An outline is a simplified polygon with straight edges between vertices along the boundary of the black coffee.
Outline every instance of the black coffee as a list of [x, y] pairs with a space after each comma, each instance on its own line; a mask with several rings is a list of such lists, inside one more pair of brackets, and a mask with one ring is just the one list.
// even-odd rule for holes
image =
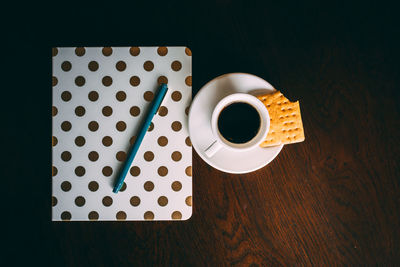
[[259, 130], [260, 126], [260, 116], [256, 109], [250, 105], [246, 103], [242, 102], [237, 102], [229, 105], [224, 108], [221, 112], [218, 118], [218, 128], [223, 137], [230, 142], [238, 144], [242, 144], [247, 142], [254, 138], [257, 134]]

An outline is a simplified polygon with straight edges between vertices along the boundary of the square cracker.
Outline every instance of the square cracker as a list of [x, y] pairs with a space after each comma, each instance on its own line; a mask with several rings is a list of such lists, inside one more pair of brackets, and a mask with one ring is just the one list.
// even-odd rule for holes
[[270, 121], [270, 126], [268, 134], [265, 140], [259, 145], [262, 147], [276, 146], [282, 144], [290, 144], [304, 141], [305, 138], [304, 133], [300, 110], [299, 101], [290, 102], [281, 92], [277, 91], [273, 93], [259, 96], [257, 98], [262, 101], [269, 111]]

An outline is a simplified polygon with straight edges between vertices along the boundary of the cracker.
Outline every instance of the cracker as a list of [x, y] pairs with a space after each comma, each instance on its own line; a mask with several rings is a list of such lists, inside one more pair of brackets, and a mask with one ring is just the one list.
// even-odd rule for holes
[[268, 134], [265, 140], [260, 145], [261, 147], [265, 147], [302, 142], [305, 138], [304, 133], [300, 110], [299, 101], [290, 102], [280, 91], [273, 92], [275, 93], [257, 96], [264, 104], [268, 108], [270, 119], [270, 126]]

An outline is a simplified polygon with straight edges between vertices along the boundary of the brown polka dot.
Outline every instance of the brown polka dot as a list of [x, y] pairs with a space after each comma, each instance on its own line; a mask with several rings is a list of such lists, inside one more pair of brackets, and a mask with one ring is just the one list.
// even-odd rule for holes
[[188, 176], [192, 176], [192, 166], [188, 166], [185, 170], [186, 175]]
[[168, 48], [166, 47], [160, 47], [157, 49], [157, 53], [161, 56], [163, 56], [167, 55], [168, 51]]
[[61, 153], [61, 159], [66, 162], [70, 160], [71, 160], [72, 156], [70, 152], [69, 151], [65, 151]]
[[168, 168], [164, 166], [160, 166], [157, 171], [159, 175], [163, 177], [164, 175], [165, 177], [168, 173]]
[[111, 77], [109, 76], [104, 76], [102, 79], [102, 84], [107, 87], [110, 86], [111, 86], [111, 85], [113, 81]]
[[52, 136], [52, 146], [56, 146], [58, 142], [58, 139], [54, 136]]
[[58, 52], [58, 49], [56, 48], [52, 48], [52, 55], [53, 57], [57, 56]]
[[52, 115], [53, 117], [57, 115], [58, 111], [58, 109], [54, 106], [52, 106]]
[[91, 181], [88, 185], [88, 189], [93, 192], [97, 191], [99, 187], [99, 184], [95, 181]]
[[67, 221], [71, 220], [71, 213], [67, 211], [63, 211], [65, 212], [62, 212], [61, 217], [62, 220]]
[[154, 188], [154, 184], [150, 181], [148, 181], [144, 183], [144, 189], [149, 192], [153, 190]]
[[84, 197], [83, 196], [79, 196], [75, 198], [75, 202], [76, 206], [80, 207], [84, 206], [85, 202], [86, 202]]
[[119, 91], [118, 93], [117, 91], [116, 98], [117, 100], [121, 102], [125, 100], [126, 98], [126, 93], [123, 91]]
[[158, 204], [163, 207], [164, 205], [165, 207], [168, 203], [168, 198], [164, 196], [160, 196], [158, 199]]
[[83, 47], [76, 47], [75, 52], [76, 55], [80, 57], [84, 55], [85, 53], [85, 48]]
[[61, 65], [61, 69], [66, 72], [71, 70], [72, 66], [72, 64], [68, 61], [64, 61]]
[[154, 158], [154, 153], [151, 151], [146, 151], [144, 154], [144, 159], [147, 161], [152, 161]]
[[118, 220], [126, 220], [127, 216], [125, 212], [123, 211], [119, 211], [118, 213], [117, 211], [116, 218]]
[[188, 146], [192, 146], [192, 144], [190, 138], [191, 137], [187, 137], [185, 140], [186, 145]]
[[57, 168], [54, 166], [52, 166], [52, 176], [56, 176], [58, 172]]
[[189, 114], [190, 106], [189, 106], [185, 108], [185, 114], [188, 115]]
[[130, 108], [130, 114], [135, 117], [139, 115], [140, 113], [140, 108], [138, 106], [134, 106]]
[[65, 181], [61, 183], [61, 187], [62, 191], [67, 192], [71, 190], [72, 186], [70, 182], [66, 181]]
[[52, 207], [56, 206], [58, 201], [57, 202], [57, 198], [54, 196], [52, 196]]
[[178, 181], [174, 181], [171, 185], [172, 190], [176, 191], [180, 191], [182, 187], [182, 184]]
[[116, 69], [119, 71], [124, 71], [126, 68], [126, 63], [123, 61], [118, 61], [116, 64]]
[[108, 177], [112, 175], [113, 171], [113, 169], [109, 166], [105, 166], [104, 168], [103, 166], [102, 172], [104, 176]]
[[136, 136], [132, 136], [130, 139], [130, 144], [133, 145], [136, 139]]
[[162, 83], [168, 84], [168, 78], [165, 76], [161, 76], [159, 77], [158, 77], [157, 81], [160, 86]]
[[120, 152], [117, 152], [116, 157], [117, 160], [122, 162], [126, 160], [126, 156], [127, 156], [126, 152], [122, 151], [118, 151]]
[[117, 122], [116, 127], [117, 130], [122, 132], [123, 131], [126, 129], [126, 123], [122, 121], [118, 121], [120, 122]]
[[192, 206], [192, 196], [188, 196], [185, 200], [186, 205], [191, 206]]
[[168, 114], [168, 110], [167, 107], [163, 106], [162, 105], [159, 109], [158, 114], [161, 116], [166, 116]]
[[182, 96], [182, 95], [179, 91], [175, 91], [171, 94], [171, 98], [175, 101], [176, 101], [176, 102], [181, 100]]
[[171, 216], [172, 219], [176, 220], [180, 220], [182, 217], [182, 216], [181, 212], [177, 211], [174, 211]]
[[91, 91], [88, 95], [89, 100], [93, 102], [97, 101], [99, 97], [99, 94], [95, 91]]
[[133, 196], [132, 198], [131, 196], [130, 203], [131, 205], [136, 207], [137, 206], [139, 205], [141, 201], [139, 197], [137, 196]]
[[131, 166], [130, 173], [131, 175], [135, 177], [140, 175], [141, 170], [140, 169], [138, 166], [133, 166], [132, 168]]
[[99, 127], [99, 124], [95, 121], [91, 121], [90, 123], [89, 121], [88, 128], [89, 130], [93, 132], [97, 131]]
[[185, 79], [185, 84], [189, 86], [192, 86], [192, 76], [187, 76]]
[[182, 157], [182, 154], [178, 151], [174, 151], [171, 155], [172, 160], [176, 161], [180, 161]]
[[148, 129], [149, 132], [153, 130], [154, 128], [154, 124], [155, 123], [151, 122]]
[[75, 168], [75, 173], [78, 177], [82, 177], [85, 173], [85, 168], [83, 166], [79, 166]]
[[102, 141], [103, 145], [107, 147], [112, 145], [113, 141], [111, 137], [110, 136], [106, 136], [104, 137], [103, 137]]
[[102, 50], [102, 54], [105, 56], [109, 56], [111, 55], [113, 51], [111, 47], [104, 47]]
[[154, 96], [153, 92], [150, 91], [146, 91], [143, 96], [146, 101], [151, 102], [153, 100]]
[[131, 47], [130, 50], [130, 54], [133, 56], [138, 56], [140, 53], [140, 48], [138, 47]]
[[77, 76], [75, 79], [75, 84], [80, 87], [84, 85], [85, 83], [85, 78], [82, 76]]
[[88, 215], [88, 219], [91, 220], [98, 220], [99, 218], [99, 214], [95, 211], [91, 211]]
[[185, 50], [185, 54], [189, 56], [192, 56], [192, 53], [190, 49], [186, 47]]
[[70, 100], [71, 100], [72, 96], [70, 92], [68, 91], [64, 91], [61, 95], [61, 99], [66, 102]]
[[125, 182], [124, 182], [119, 191], [120, 192], [122, 192], [126, 190], [127, 186]]
[[112, 115], [113, 110], [112, 109], [110, 106], [106, 106], [104, 107], [103, 107], [102, 111], [103, 115], [107, 117]]
[[172, 70], [177, 71], [179, 71], [182, 67], [182, 66], [181, 62], [180, 62], [176, 60], [177, 61], [173, 61], [171, 65]]
[[154, 65], [152, 61], [146, 61], [143, 65], [144, 69], [149, 72], [150, 71], [152, 71], [154, 67]]
[[113, 199], [109, 196], [105, 196], [102, 200], [103, 205], [107, 207], [111, 206], [113, 202]]
[[86, 140], [85, 139], [83, 136], [79, 136], [75, 138], [75, 144], [80, 147], [84, 145]]
[[99, 156], [99, 154], [95, 151], [91, 151], [90, 153], [89, 151], [88, 157], [90, 161], [94, 162], [98, 160]]
[[71, 130], [72, 126], [70, 122], [69, 121], [65, 121], [61, 124], [61, 128], [62, 130], [67, 132], [67, 131]]
[[160, 146], [166, 146], [168, 144], [168, 140], [167, 137], [163, 136], [161, 136], [157, 139], [159, 140], [157, 141]]
[[140, 83], [140, 78], [137, 76], [132, 76], [130, 79], [130, 84], [135, 87], [139, 85]]
[[147, 220], [153, 220], [154, 218], [154, 213], [150, 211], [146, 211], [144, 214], [144, 219]]
[[90, 71], [94, 71], [93, 72], [98, 70], [99, 66], [99, 64], [95, 61], [91, 61], [88, 63], [88, 67]]
[[58, 79], [54, 76], [52, 76], [52, 85], [53, 87], [57, 85], [58, 83]]
[[179, 121], [175, 121], [171, 124], [171, 128], [175, 131], [180, 131], [182, 127], [182, 125]]
[[79, 106], [75, 108], [75, 114], [80, 117], [84, 116], [85, 112], [85, 108], [83, 106]]

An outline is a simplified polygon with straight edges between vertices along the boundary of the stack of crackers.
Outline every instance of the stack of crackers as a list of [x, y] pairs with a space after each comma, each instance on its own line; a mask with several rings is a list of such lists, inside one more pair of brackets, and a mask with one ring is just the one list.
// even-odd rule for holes
[[302, 142], [305, 138], [304, 133], [300, 110], [299, 101], [290, 102], [280, 91], [273, 92], [275, 93], [258, 96], [258, 99], [262, 101], [268, 110], [270, 118], [270, 126], [268, 134], [265, 140], [260, 145], [261, 147], [265, 147]]

